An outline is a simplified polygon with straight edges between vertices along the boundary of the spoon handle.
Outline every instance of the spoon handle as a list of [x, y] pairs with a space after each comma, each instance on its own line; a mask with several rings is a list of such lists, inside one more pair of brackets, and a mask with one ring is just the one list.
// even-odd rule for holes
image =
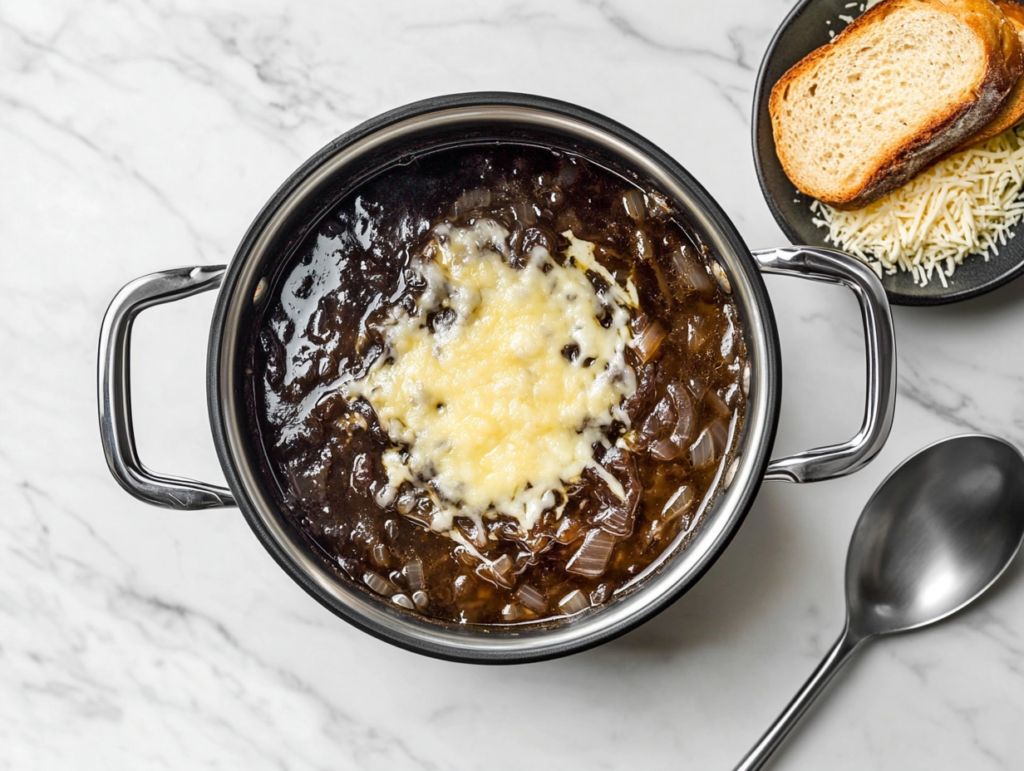
[[740, 764], [736, 767], [735, 771], [757, 771], [761, 769], [817, 697], [856, 650], [869, 638], [852, 632], [848, 622], [846, 627], [832, 648], [794, 698]]

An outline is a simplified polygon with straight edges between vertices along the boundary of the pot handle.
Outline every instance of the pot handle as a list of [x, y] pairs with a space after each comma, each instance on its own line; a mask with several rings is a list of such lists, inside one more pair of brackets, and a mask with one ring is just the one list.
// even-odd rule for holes
[[858, 433], [845, 443], [813, 449], [790, 457], [771, 460], [764, 479], [797, 482], [819, 481], [853, 473], [871, 461], [887, 440], [893, 421], [896, 391], [896, 354], [894, 329], [889, 303], [881, 282], [872, 269], [854, 257], [837, 250], [805, 246], [795, 246], [753, 252], [762, 272], [803, 277], [813, 280], [846, 286], [856, 294], [864, 324], [867, 365], [866, 409], [863, 423]]
[[201, 266], [168, 270], [147, 275], [130, 282], [115, 295], [104, 317], [100, 333], [98, 363], [98, 393], [100, 433], [106, 459], [112, 474], [122, 487], [136, 498], [158, 506], [182, 510], [192, 510], [236, 505], [231, 491], [223, 487], [185, 479], [155, 474], [144, 467], [137, 454], [133, 428], [130, 392], [130, 343], [132, 326], [137, 315], [145, 309], [218, 288], [226, 266]]

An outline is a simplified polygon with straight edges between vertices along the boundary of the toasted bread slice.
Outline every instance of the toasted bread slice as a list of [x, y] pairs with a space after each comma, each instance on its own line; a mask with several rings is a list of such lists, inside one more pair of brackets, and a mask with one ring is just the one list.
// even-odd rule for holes
[[778, 156], [787, 175], [801, 191], [837, 208], [861, 208], [903, 184], [934, 161], [980, 133], [993, 120], [1024, 71], [1021, 43], [1013, 26], [991, 0], [885, 0], [859, 17], [829, 44], [811, 53], [786, 73], [773, 88], [769, 105]]
[[[1024, 118], [1024, 75], [1022, 75], [1014, 86], [1001, 109], [989, 124], [976, 136], [963, 143], [957, 150], [964, 149], [971, 145], [985, 141], [1020, 123]], [[1011, 0], [996, 0], [997, 5], [1015, 29], [1023, 49], [1024, 47], [1024, 7]]]

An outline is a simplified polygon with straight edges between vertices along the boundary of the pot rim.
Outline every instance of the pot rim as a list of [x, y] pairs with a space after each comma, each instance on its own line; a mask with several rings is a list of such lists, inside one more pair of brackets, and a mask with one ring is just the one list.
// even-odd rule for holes
[[[251, 529], [278, 564], [316, 600], [363, 631], [405, 649], [445, 660], [479, 663], [522, 663], [550, 659], [591, 648], [621, 635], [654, 617], [692, 587], [712, 566], [740, 527], [759, 489], [775, 439], [781, 396], [781, 355], [772, 306], [757, 265], [732, 222], [702, 186], [676, 161], [637, 133], [598, 113], [564, 102], [538, 96], [500, 92], [480, 92], [440, 96], [412, 103], [372, 118], [327, 144], [295, 171], [265, 204], [242, 240], [226, 272], [212, 321], [207, 368], [208, 405], [214, 442], [225, 476]], [[461, 627], [415, 619], [377, 599], [369, 600], [330, 574], [322, 559], [310, 559], [288, 534], [271, 500], [261, 491], [263, 483], [245, 449], [246, 436], [237, 415], [245, 409], [237, 374], [241, 309], [253, 291], [256, 264], [285, 215], [335, 172], [332, 162], [390, 132], [410, 130], [432, 119], [470, 120], [499, 114], [509, 121], [544, 120], [575, 130], [594, 132], [623, 154], [623, 164], [651, 171], [640, 175], [673, 200], [729, 271], [744, 323], [752, 380], [733, 482], [717, 496], [689, 546], [673, 554], [670, 547], [635, 589], [597, 609], [552, 626], [496, 631], [482, 627]]]

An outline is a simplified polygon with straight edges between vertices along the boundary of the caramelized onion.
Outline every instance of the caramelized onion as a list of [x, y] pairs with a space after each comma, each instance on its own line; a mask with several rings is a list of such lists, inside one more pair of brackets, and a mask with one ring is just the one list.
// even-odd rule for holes
[[395, 507], [399, 514], [423, 525], [429, 527], [431, 519], [431, 504], [428, 498], [423, 497], [419, 497], [414, 493], [410, 491], [406, 491], [399, 495], [395, 502]]
[[740, 386], [736, 382], [727, 387], [722, 395], [723, 400], [730, 410], [737, 407], [740, 402]]
[[709, 326], [707, 318], [701, 315], [695, 315], [689, 320], [687, 328], [687, 338], [688, 348], [691, 353], [698, 353], [703, 349], [707, 341], [709, 333]]
[[703, 293], [709, 291], [712, 286], [711, 279], [704, 264], [693, 252], [692, 248], [685, 246], [673, 253], [673, 263], [681, 278], [691, 290]]
[[577, 181], [580, 172], [578, 167], [572, 161], [567, 159], [560, 167], [559, 173], [556, 181], [560, 185], [564, 187], [570, 186]]
[[491, 564], [491, 568], [495, 573], [509, 579], [513, 563], [511, 559], [507, 554], [503, 554]]
[[668, 502], [663, 511], [663, 515], [666, 520], [671, 520], [684, 515], [691, 509], [695, 499], [693, 488], [689, 485], [683, 484]]
[[563, 517], [555, 534], [555, 541], [560, 544], [567, 545], [579, 540], [584, 534], [583, 530], [585, 526], [578, 518], [570, 517]]
[[667, 395], [657, 403], [641, 427], [638, 436], [638, 441], [646, 444], [649, 454], [656, 459], [663, 461], [674, 460], [683, 454], [692, 435], [695, 421], [695, 414], [692, 402], [681, 385], [677, 383], [670, 383], [667, 388]]
[[717, 261], [711, 261], [711, 271], [723, 293], [728, 295], [731, 294], [732, 290], [730, 279], [721, 266]]
[[636, 247], [637, 251], [637, 255], [640, 260], [646, 262], [652, 262], [654, 255], [654, 249], [650, 239], [644, 230], [638, 229], [635, 234]]
[[530, 584], [522, 584], [514, 594], [524, 606], [538, 614], [547, 610], [548, 603], [546, 597], [539, 591]]
[[724, 420], [716, 420], [707, 427], [713, 442], [715, 456], [720, 456], [725, 454], [728, 444], [728, 427]]
[[405, 567], [404, 572], [409, 588], [414, 592], [424, 589], [425, 585], [422, 562], [420, 559], [416, 558], [409, 561]]
[[705, 379], [695, 376], [694, 376], [687, 379], [686, 384], [687, 388], [696, 400], [701, 400], [706, 392], [708, 387], [707, 381]]
[[691, 438], [696, 418], [692, 403], [681, 386], [676, 383], [670, 383], [667, 388], [669, 396], [672, 400], [677, 415], [676, 422], [672, 435], [672, 441], [682, 446]]
[[657, 378], [660, 368], [654, 364], [649, 365], [640, 365], [635, 368], [638, 381], [635, 391], [623, 402], [622, 409], [629, 417], [631, 421], [636, 421], [650, 409], [655, 400]]
[[674, 460], [680, 456], [684, 449], [669, 439], [659, 439], [650, 444], [649, 449], [649, 454], [656, 459], [660, 461], [669, 461]]
[[635, 340], [634, 347], [644, 364], [651, 361], [656, 355], [667, 335], [666, 331], [658, 321], [654, 321], [646, 326], [646, 327]]
[[454, 556], [457, 561], [463, 565], [470, 568], [477, 568], [480, 564], [480, 559], [466, 548], [460, 544], [453, 551]]
[[567, 572], [590, 577], [597, 577], [604, 573], [616, 542], [615, 536], [601, 528], [589, 531], [582, 545], [569, 561], [566, 566]]
[[666, 397], [658, 401], [639, 429], [639, 442], [652, 445], [659, 440], [669, 441], [678, 417], [675, 411], [670, 398]]
[[732, 363], [735, 358], [736, 336], [735, 326], [731, 317], [727, 313], [726, 318], [726, 328], [722, 335], [720, 346], [720, 352], [722, 360], [728, 363]]
[[497, 560], [480, 566], [477, 570], [477, 574], [482, 578], [502, 587], [511, 588], [514, 584], [512, 573], [513, 562], [508, 555], [502, 554]]
[[396, 594], [391, 597], [393, 603], [409, 610], [414, 610], [416, 606], [412, 600], [407, 596], [403, 594]]
[[491, 203], [492, 197], [491, 191], [486, 189], [479, 189], [466, 191], [457, 200], [455, 206], [457, 215], [462, 214], [475, 209], [488, 207]]
[[[595, 473], [596, 469], [588, 468], [585, 474], [589, 480], [600, 481], [588, 505], [589, 511], [596, 512], [591, 521], [615, 536], [626, 537], [632, 532], [634, 519], [642, 497], [642, 489], [635, 457], [631, 453], [617, 447], [611, 447], [604, 452], [600, 459], [600, 466], [604, 473]], [[612, 482], [618, 482], [617, 489], [613, 490]]]
[[513, 212], [517, 220], [528, 226], [534, 225], [538, 220], [539, 215], [535, 206], [526, 202], [518, 202], [513, 205]]
[[394, 505], [397, 512], [403, 516], [409, 516], [415, 510], [417, 501], [415, 496], [410, 492], [403, 492], [396, 500]]
[[705, 428], [701, 433], [696, 442], [690, 447], [690, 457], [691, 463], [695, 468], [700, 469], [706, 468], [713, 463], [715, 454], [714, 447], [714, 441], [709, 429]]
[[662, 269], [656, 261], [652, 260], [649, 264], [653, 270], [660, 290], [666, 301], [671, 304], [674, 294]]
[[376, 574], [371, 572], [366, 572], [363, 576], [364, 583], [373, 591], [384, 596], [389, 597], [395, 592], [395, 588], [388, 581]]
[[609, 507], [603, 514], [598, 516], [602, 529], [619, 536], [627, 536], [631, 532], [633, 519], [631, 511], [626, 505]]
[[558, 604], [561, 612], [567, 615], [572, 615], [580, 612], [590, 607], [589, 600], [585, 594], [579, 590], [574, 590], [560, 600]]
[[517, 602], [506, 605], [502, 612], [502, 616], [505, 621], [510, 622], [520, 621], [527, 617], [527, 610], [519, 603]]
[[459, 517], [455, 521], [455, 525], [467, 540], [479, 549], [485, 549], [488, 545], [488, 538], [486, 530], [481, 519], [477, 518]]
[[388, 550], [383, 543], [376, 543], [372, 550], [372, 557], [374, 562], [379, 566], [384, 567], [388, 567], [390, 563], [390, 558]]
[[708, 390], [705, 396], [704, 401], [713, 413], [721, 417], [726, 417], [731, 416], [732, 412], [727, 404], [715, 390]]
[[727, 489], [731, 486], [737, 472], [739, 463], [739, 458], [735, 458], [727, 470], [723, 482], [723, 489]]
[[646, 214], [646, 204], [643, 193], [636, 189], [631, 189], [623, 194], [622, 200], [625, 211], [629, 217], [638, 222], [642, 222]]

